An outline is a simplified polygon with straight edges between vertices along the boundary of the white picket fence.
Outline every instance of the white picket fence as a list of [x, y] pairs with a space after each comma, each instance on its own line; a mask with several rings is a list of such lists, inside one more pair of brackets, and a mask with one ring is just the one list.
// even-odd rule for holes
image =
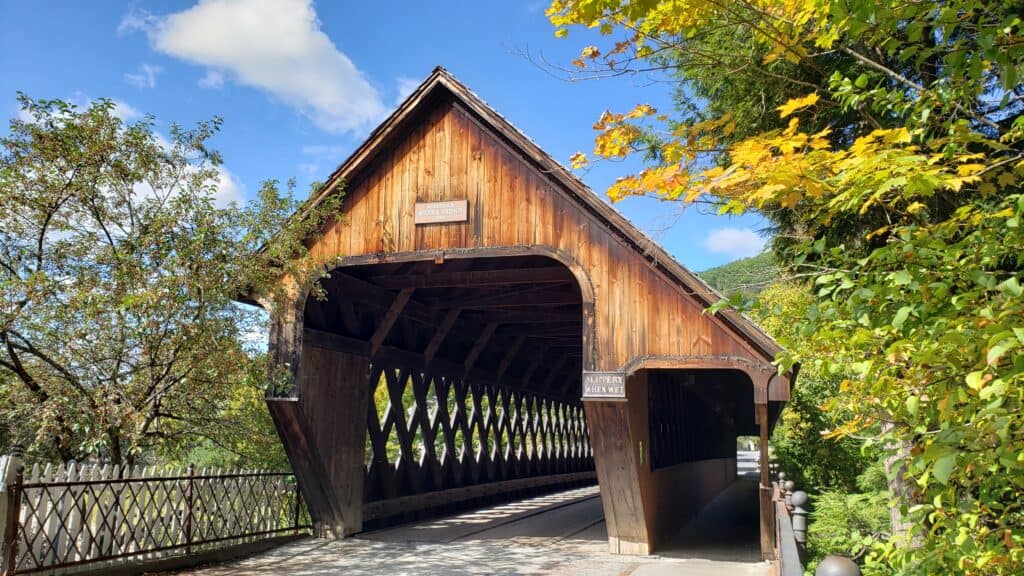
[[250, 541], [304, 530], [308, 525], [292, 474], [260, 471], [138, 467], [133, 468], [72, 463], [66, 466], [34, 465], [5, 486], [6, 501], [18, 503], [14, 533], [4, 533], [4, 574], [65, 571], [75, 567], [97, 568], [100, 562], [137, 562]]

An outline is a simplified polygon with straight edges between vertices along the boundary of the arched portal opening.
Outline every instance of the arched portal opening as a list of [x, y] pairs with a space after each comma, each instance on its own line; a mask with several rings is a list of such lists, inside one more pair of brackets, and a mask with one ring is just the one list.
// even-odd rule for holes
[[[647, 387], [648, 461], [639, 471], [647, 508], [652, 511], [648, 527], [656, 551], [669, 556], [760, 560], [757, 469], [738, 475], [737, 438], [759, 434], [755, 406], [755, 388], [749, 375], [741, 369], [646, 369], [637, 371], [632, 380]], [[758, 460], [754, 457], [751, 462], [742, 462], [746, 467]]]
[[323, 295], [307, 298], [303, 311], [302, 352], [296, 391], [324, 470], [311, 472], [327, 479], [324, 488], [329, 531], [348, 534], [471, 507], [595, 482], [594, 466], [581, 399], [581, 375], [584, 368], [588, 305], [573, 270], [549, 256], [523, 254], [486, 257], [440, 257], [369, 262], [365, 259], [345, 262], [322, 281]]

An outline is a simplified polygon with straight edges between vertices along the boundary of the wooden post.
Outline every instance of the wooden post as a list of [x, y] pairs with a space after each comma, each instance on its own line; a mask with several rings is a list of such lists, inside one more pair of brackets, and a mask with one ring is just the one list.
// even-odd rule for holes
[[769, 477], [768, 454], [768, 407], [766, 403], [756, 403], [755, 408], [759, 428], [760, 458], [759, 465], [760, 471], [759, 490], [760, 512], [760, 538], [762, 557], [769, 560], [774, 559], [774, 525], [772, 511], [772, 497]]
[[301, 491], [300, 491], [297, 479], [293, 476], [295, 480], [294, 487], [294, 496], [295, 500], [294, 511], [294, 528], [295, 532], [298, 532], [300, 524], [301, 502]]
[[3, 546], [4, 553], [3, 558], [3, 575], [6, 576], [15, 573], [15, 566], [17, 558], [17, 547], [20, 509], [22, 489], [24, 477], [24, 469], [19, 464], [13, 485], [8, 486], [7, 505]]
[[193, 517], [194, 491], [194, 465], [190, 464], [187, 471], [188, 477], [187, 481], [185, 498], [186, 502], [186, 515], [184, 527], [186, 546], [185, 550], [186, 554], [191, 554], [192, 531]]

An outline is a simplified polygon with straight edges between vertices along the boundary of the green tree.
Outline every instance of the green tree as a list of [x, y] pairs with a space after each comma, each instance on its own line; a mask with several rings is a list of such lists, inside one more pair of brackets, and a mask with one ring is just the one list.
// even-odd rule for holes
[[254, 203], [219, 207], [215, 202], [221, 158], [207, 146], [220, 127], [219, 118], [187, 130], [173, 125], [166, 140], [154, 132], [152, 117], [127, 125], [115, 116], [113, 102], [100, 99], [84, 109], [62, 102], [20, 98], [26, 120], [12, 119], [9, 134], [0, 141], [0, 387], [0, 419], [10, 440], [24, 442], [37, 456], [65, 460], [97, 457], [124, 464], [222, 431], [238, 383], [250, 378], [259, 357], [246, 348], [245, 334], [258, 328], [262, 320], [256, 309], [233, 301], [244, 293], [263, 293], [271, 307], [279, 275], [314, 279], [320, 267], [306, 253], [302, 241], [335, 208], [333, 204], [285, 224], [297, 204], [272, 181], [264, 185]]
[[[584, 47], [578, 66], [662, 67], [667, 56], [679, 63], [699, 63], [700, 48], [720, 57], [729, 33], [739, 38], [730, 46], [747, 45], [756, 71], [747, 90], [735, 82], [718, 91], [694, 92], [712, 101], [718, 93], [734, 101], [704, 115], [662, 114], [643, 104], [626, 113], [606, 113], [598, 122], [594, 156], [612, 158], [643, 152], [651, 163], [642, 173], [623, 177], [608, 191], [613, 200], [632, 194], [655, 194], [667, 199], [718, 204], [723, 212], [762, 211], [777, 227], [773, 250], [794, 275], [812, 278], [813, 302], [805, 319], [811, 354], [796, 347], [778, 361], [783, 370], [799, 360], [839, 379], [837, 393], [825, 407], [837, 421], [832, 435], [864, 439], [870, 449], [883, 450], [892, 502], [891, 537], [877, 539], [861, 559], [867, 574], [1016, 574], [1024, 572], [1024, 311], [1021, 175], [1024, 170], [1024, 49], [1021, 2], [962, 1], [933, 3], [873, 2], [555, 0], [548, 13], [562, 36], [572, 24], [593, 27], [612, 37], [606, 47]], [[760, 105], [765, 91], [760, 75], [783, 83], [786, 101]], [[758, 108], [778, 118], [743, 126], [736, 115]], [[707, 90], [685, 72], [686, 89]], [[709, 85], [736, 71], [723, 66]], [[588, 157], [577, 153], [572, 164], [585, 165]]]
[[769, 251], [752, 257], [744, 258], [700, 272], [700, 277], [712, 287], [727, 296], [737, 293], [750, 297], [755, 296], [776, 281], [781, 271], [775, 260], [774, 255]]
[[[877, 451], [865, 453], [861, 449], [861, 442], [853, 438], [828, 436], [828, 432], [847, 416], [826, 410], [827, 403], [838, 395], [843, 377], [832, 370], [822, 370], [822, 364], [810, 363], [799, 373], [799, 384], [792, 392], [792, 396], [771, 439], [773, 455], [780, 463], [788, 478], [793, 479], [805, 491], [816, 494], [826, 490], [856, 492], [859, 478], [871, 464], [880, 461]], [[830, 351], [810, 349], [817, 344], [806, 332], [808, 325], [795, 320], [805, 318], [812, 313], [813, 301], [807, 287], [797, 283], [783, 281], [768, 287], [759, 293], [757, 305], [752, 311], [755, 319], [769, 334], [806, 355], [821, 358], [827, 357]]]

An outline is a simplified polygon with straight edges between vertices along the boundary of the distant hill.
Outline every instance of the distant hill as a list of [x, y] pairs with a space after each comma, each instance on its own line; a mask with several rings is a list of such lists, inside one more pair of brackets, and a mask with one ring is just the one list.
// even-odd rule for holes
[[755, 295], [778, 277], [778, 269], [774, 256], [771, 252], [765, 252], [756, 256], [742, 259], [698, 273], [700, 277], [718, 291], [726, 295], [739, 291], [749, 296]]

